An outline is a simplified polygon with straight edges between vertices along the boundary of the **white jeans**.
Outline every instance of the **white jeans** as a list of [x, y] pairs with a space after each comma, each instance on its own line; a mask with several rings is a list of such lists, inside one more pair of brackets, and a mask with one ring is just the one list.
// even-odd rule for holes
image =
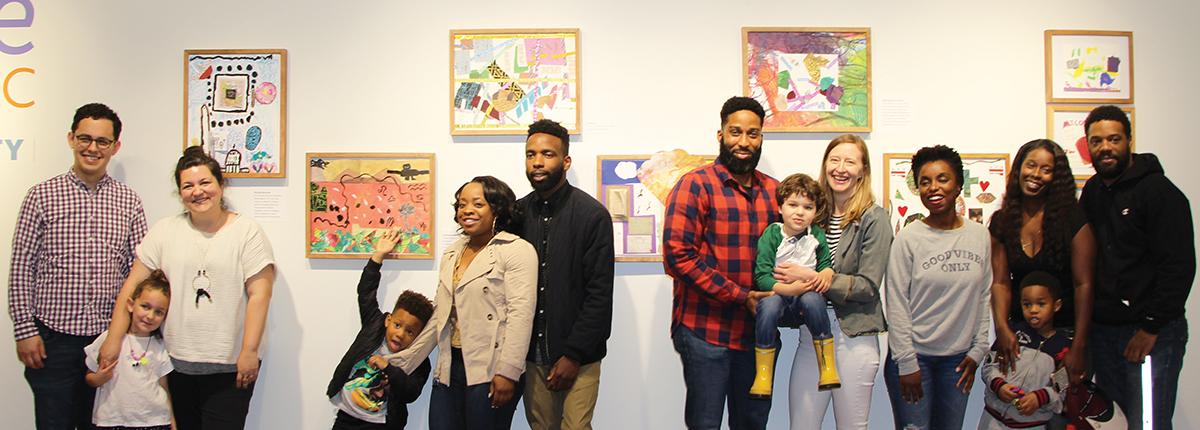
[[878, 335], [865, 335], [851, 338], [845, 335], [832, 309], [828, 309], [835, 346], [836, 364], [841, 382], [841, 388], [828, 391], [818, 391], [819, 371], [811, 334], [803, 327], [799, 328], [800, 338], [791, 370], [790, 385], [790, 423], [792, 429], [820, 429], [829, 403], [833, 401], [835, 420], [838, 430], [853, 429], [867, 429], [873, 388], [880, 362], [880, 355]]

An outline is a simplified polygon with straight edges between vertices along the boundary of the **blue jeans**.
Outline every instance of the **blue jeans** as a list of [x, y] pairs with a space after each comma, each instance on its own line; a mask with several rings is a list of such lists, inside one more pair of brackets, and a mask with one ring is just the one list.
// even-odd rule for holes
[[453, 348], [448, 353], [452, 354], [450, 376], [450, 385], [444, 385], [434, 380], [430, 399], [429, 426], [431, 430], [477, 430], [510, 429], [515, 409], [523, 389], [519, 385], [514, 389], [513, 398], [505, 405], [493, 410], [489, 396], [491, 382], [472, 385], [467, 385], [463, 358], [461, 349]]
[[740, 351], [710, 344], [686, 327], [679, 325], [672, 330], [672, 339], [675, 350], [679, 353], [683, 368], [686, 391], [685, 402], [685, 423], [688, 429], [719, 429], [723, 419], [723, 406], [728, 402], [730, 430], [753, 429], [764, 429], [767, 423], [771, 404], [771, 399], [753, 399], [748, 395], [755, 376], [755, 363], [753, 351]]
[[92, 429], [92, 415], [95, 390], [87, 385], [84, 379], [86, 371], [84, 348], [93, 342], [97, 336], [76, 336], [58, 332], [46, 327], [39, 322], [37, 328], [45, 349], [46, 355], [41, 369], [25, 368], [24, 375], [34, 394], [35, 418], [36, 428], [40, 430], [53, 429]]
[[907, 403], [901, 396], [898, 366], [889, 352], [885, 365], [884, 376], [893, 412], [895, 428], [907, 430], [958, 430], [962, 428], [968, 396], [955, 386], [961, 375], [954, 370], [966, 356], [966, 352], [947, 356], [928, 356], [917, 354], [917, 359], [920, 371], [923, 396], [917, 403]]
[[[1108, 397], [1122, 408], [1129, 422], [1129, 429], [1142, 429], [1142, 391], [1141, 364], [1128, 362], [1124, 357], [1124, 350], [1139, 327], [1135, 325], [1124, 325], [1116, 326], [1093, 323], [1089, 335], [1089, 351], [1097, 385]], [[1150, 354], [1151, 363], [1154, 429], [1172, 429], [1172, 419], [1175, 406], [1179, 377], [1182, 368], [1188, 335], [1187, 319], [1180, 317], [1161, 328]]]
[[755, 320], [755, 326], [756, 348], [779, 348], [779, 334], [777, 328], [781, 326], [790, 327], [802, 323], [807, 326], [814, 341], [832, 338], [831, 327], [826, 308], [827, 301], [824, 295], [816, 292], [811, 292], [798, 296], [785, 296], [777, 294], [762, 299], [758, 302]]

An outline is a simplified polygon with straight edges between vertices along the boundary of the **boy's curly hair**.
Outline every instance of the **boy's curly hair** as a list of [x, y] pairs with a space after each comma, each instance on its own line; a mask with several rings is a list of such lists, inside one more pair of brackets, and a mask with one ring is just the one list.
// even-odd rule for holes
[[1043, 286], [1048, 290], [1052, 298], [1057, 300], [1062, 298], [1063, 288], [1058, 278], [1047, 272], [1038, 270], [1028, 274], [1020, 281], [1020, 287], [1018, 291], [1030, 286]]
[[829, 214], [830, 210], [830, 204], [824, 188], [820, 186], [819, 182], [808, 175], [802, 173], [799, 173], [788, 176], [777, 186], [776, 195], [777, 204], [782, 207], [787, 198], [793, 195], [798, 195], [809, 199], [813, 201], [815, 209], [815, 216], [812, 222], [814, 224], [821, 224]]
[[393, 313], [399, 310], [403, 310], [420, 320], [422, 324], [427, 324], [433, 313], [433, 304], [428, 298], [421, 294], [410, 290], [405, 290], [398, 298], [393, 309]]

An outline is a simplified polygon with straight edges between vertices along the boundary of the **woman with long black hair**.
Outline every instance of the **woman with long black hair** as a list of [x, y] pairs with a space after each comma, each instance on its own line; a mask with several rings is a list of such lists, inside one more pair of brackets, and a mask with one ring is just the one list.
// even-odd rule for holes
[[1063, 308], [1056, 314], [1054, 326], [1074, 337], [1065, 364], [1074, 381], [1084, 374], [1087, 331], [1091, 317], [1093, 280], [1096, 251], [1095, 238], [1076, 197], [1074, 178], [1065, 153], [1059, 145], [1048, 139], [1038, 139], [1023, 144], [1018, 151], [1008, 177], [1006, 192], [1001, 209], [993, 215], [989, 228], [992, 238], [992, 263], [993, 267], [992, 308], [995, 323], [997, 359], [1002, 368], [1015, 362], [1018, 341], [1009, 323], [1022, 320], [1019, 295], [1014, 294], [1012, 286], [1026, 275], [1035, 271], [1045, 271], [1057, 277], [1064, 289], [1074, 287], [1063, 295]]

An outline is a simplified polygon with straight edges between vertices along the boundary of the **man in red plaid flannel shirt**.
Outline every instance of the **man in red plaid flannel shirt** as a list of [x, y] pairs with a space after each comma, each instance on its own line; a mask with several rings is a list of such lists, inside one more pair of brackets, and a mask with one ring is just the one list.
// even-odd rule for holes
[[763, 429], [766, 425], [770, 407], [770, 399], [753, 399], [748, 395], [755, 373], [753, 315], [758, 300], [772, 293], [753, 291], [752, 275], [759, 235], [771, 223], [777, 220], [779, 211], [774, 197], [778, 181], [756, 170], [761, 154], [764, 109], [756, 100], [745, 97], [734, 97], [726, 101], [721, 111], [721, 128], [717, 133], [720, 151], [717, 161], [685, 174], [670, 193], [664, 228], [664, 264], [666, 273], [674, 278], [671, 334], [675, 349], [681, 356], [686, 388], [685, 423], [691, 429], [715, 429], [720, 427], [723, 413], [722, 406], [728, 401], [731, 429]]

